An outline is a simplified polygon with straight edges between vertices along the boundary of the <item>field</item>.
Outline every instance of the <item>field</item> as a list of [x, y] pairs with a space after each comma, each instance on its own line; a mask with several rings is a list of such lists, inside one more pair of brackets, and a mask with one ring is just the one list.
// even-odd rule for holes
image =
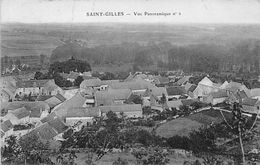
[[197, 129], [203, 125], [203, 124], [200, 123], [187, 118], [177, 118], [179, 119], [172, 120], [164, 124], [159, 127], [158, 127], [156, 131], [157, 135], [168, 138], [174, 136], [178, 135], [181, 136], [188, 136], [190, 132]]
[[[196, 130], [200, 127], [204, 125], [208, 125], [212, 123], [212, 122], [216, 123], [220, 123], [224, 120], [223, 119], [220, 112], [216, 110], [206, 110], [195, 114], [193, 114], [183, 118], [178, 118], [174, 120], [172, 120], [158, 127], [158, 128], [156, 131], [157, 135], [168, 138], [176, 135], [183, 136], [188, 136], [191, 131]], [[230, 118], [231, 116], [231, 114], [226, 112], [223, 112], [223, 113], [226, 118]]]
[[103, 45], [117, 45], [126, 42], [144, 44], [151, 44], [154, 42], [169, 42], [174, 45], [201, 44], [205, 43], [210, 44], [232, 44], [239, 39], [240, 41], [250, 39], [260, 39], [259, 25], [242, 26], [222, 25], [215, 25], [211, 24], [205, 25], [196, 24], [184, 25], [150, 24], [74, 24], [1, 24], [1, 39], [2, 43], [1, 48], [2, 52], [2, 56], [13, 56], [36, 55], [44, 54], [51, 55], [52, 50], [63, 43], [61, 39], [66, 39], [71, 38], [75, 40], [80, 40], [87, 43], [88, 48]]
[[31, 33], [27, 31], [21, 31], [12, 29], [12, 30], [13, 31], [9, 30], [2, 31], [2, 37], [1, 35], [2, 44], [1, 46], [2, 56], [11, 56], [9, 57], [16, 56], [20, 56], [33, 55], [33, 56], [42, 54], [49, 55], [50, 55], [53, 49], [62, 44], [59, 40], [58, 38], [52, 37], [44, 34], [38, 33]]

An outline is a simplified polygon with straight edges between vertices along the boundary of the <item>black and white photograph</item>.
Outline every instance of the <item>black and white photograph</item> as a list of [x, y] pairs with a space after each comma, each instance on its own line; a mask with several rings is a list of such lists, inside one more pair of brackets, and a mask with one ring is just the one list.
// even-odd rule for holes
[[0, 0], [1, 75], [0, 79], [1, 137], [1, 165], [7, 165], [260, 165], [260, 0]]

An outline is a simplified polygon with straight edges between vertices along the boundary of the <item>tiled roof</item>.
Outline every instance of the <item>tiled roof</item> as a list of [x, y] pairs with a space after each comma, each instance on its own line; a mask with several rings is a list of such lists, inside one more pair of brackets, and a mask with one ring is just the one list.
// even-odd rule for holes
[[51, 107], [49, 108], [52, 108], [60, 104], [61, 103], [63, 102], [61, 101], [56, 97], [54, 96], [44, 101]]
[[169, 83], [169, 78], [167, 77], [158, 76], [154, 77], [154, 80], [155, 84], [165, 84]]
[[42, 109], [35, 107], [31, 109], [30, 113], [30, 117], [39, 118], [40, 118], [40, 117], [42, 113]]
[[54, 96], [50, 95], [39, 95], [36, 100], [39, 101], [44, 101]]
[[85, 80], [80, 84], [80, 88], [91, 87], [97, 87], [101, 85], [101, 80], [98, 78], [94, 78], [96, 79], [89, 79]]
[[2, 92], [6, 92], [8, 95], [12, 97], [15, 93], [16, 89], [16, 87], [10, 82], [9, 81], [2, 78], [0, 78], [0, 88]]
[[43, 87], [44, 87], [45, 90], [49, 91], [53, 91], [58, 88], [61, 88], [59, 86], [55, 84], [54, 80], [49, 80], [51, 81], [46, 82]]
[[123, 82], [120, 82], [111, 84], [111, 88], [116, 89], [124, 89], [139, 90], [154, 88], [156, 86], [154, 85], [149, 82], [145, 80], [139, 79], [137, 79], [135, 80]]
[[260, 88], [255, 88], [250, 90], [250, 95], [251, 97], [260, 96]]
[[189, 106], [198, 101], [197, 99], [184, 99], [180, 101], [183, 103], [181, 104], [188, 106]]
[[100, 110], [98, 108], [94, 108], [80, 107], [76, 107], [74, 108], [73, 108], [69, 110], [68, 111], [66, 117], [98, 117], [100, 114]]
[[132, 81], [134, 79], [134, 75], [130, 72], [130, 73], [126, 79], [123, 81]]
[[182, 105], [183, 105], [181, 100], [175, 100], [171, 101], [167, 101], [167, 106], [170, 108], [178, 108]]
[[2, 130], [1, 132], [1, 137], [2, 139], [5, 134]]
[[102, 80], [101, 83], [101, 85], [111, 85], [111, 84], [120, 82], [120, 80]]
[[163, 96], [161, 95], [164, 94], [167, 96], [168, 95], [167, 91], [165, 87], [153, 87], [155, 88], [147, 89], [143, 95], [143, 97], [147, 97], [151, 95], [151, 94], [157, 97], [159, 96]]
[[19, 119], [21, 119], [30, 115], [30, 111], [29, 111], [24, 107], [20, 108], [19, 108], [12, 111], [10, 112], [13, 114]]
[[50, 108], [48, 104], [46, 102], [42, 101], [29, 102], [27, 101], [16, 101], [12, 102], [8, 102], [8, 103], [5, 108], [7, 110], [13, 110], [24, 107], [29, 110], [36, 107], [39, 108], [46, 110], [49, 110]]
[[124, 100], [128, 99], [131, 94], [131, 90], [129, 89], [109, 89], [105, 91], [98, 91], [95, 93], [95, 97], [96, 99], [97, 105], [111, 105], [113, 104], [114, 100]]
[[60, 101], [64, 102], [66, 99], [64, 96], [58, 93], [58, 94], [55, 95], [55, 97], [57, 97]]
[[79, 92], [77, 93], [71, 98], [63, 102], [54, 108], [53, 112], [55, 112], [58, 117], [64, 117], [69, 109], [76, 107], [83, 107], [84, 104], [86, 100], [86, 98]]
[[13, 126], [10, 120], [7, 120], [1, 123], [1, 129], [5, 132], [6, 132], [12, 128], [13, 128]]
[[217, 91], [219, 92], [214, 92], [210, 94], [213, 98], [219, 98], [228, 97], [227, 92], [225, 91]]
[[235, 97], [238, 99], [243, 99], [248, 97], [245, 91], [244, 90], [242, 91], [238, 91], [235, 93]]
[[32, 131], [30, 132], [37, 135], [42, 139], [47, 140], [49, 140], [58, 135], [58, 133], [54, 130], [55, 129], [48, 124], [50, 123], [45, 123], [40, 126], [36, 128]]
[[183, 77], [177, 81], [177, 84], [180, 85], [188, 81], [189, 81], [189, 79], [193, 76], [185, 76]]
[[189, 83], [186, 83], [184, 87], [186, 92], [192, 92], [196, 89], [197, 85], [193, 84], [192, 84], [188, 82]]
[[183, 86], [168, 86], [170, 87], [166, 87], [167, 93], [169, 96], [175, 95], [179, 95], [186, 94], [185, 89]]
[[209, 86], [214, 86], [212, 81], [207, 77], [204, 77], [199, 83], [199, 84]]
[[48, 122], [56, 118], [56, 116], [55, 112], [53, 112], [49, 114], [45, 117], [41, 119], [42, 124], [43, 123]]
[[106, 106], [99, 106], [98, 108], [100, 109], [101, 113], [106, 113], [110, 111], [115, 112], [127, 112], [142, 111], [142, 109], [141, 104], [124, 104], [122, 105]]
[[243, 100], [242, 103], [244, 105], [251, 106], [255, 106], [257, 102], [258, 103], [259, 102], [258, 99], [255, 99], [247, 98]]
[[56, 117], [58, 118], [56, 118], [47, 122], [48, 124], [58, 132], [58, 134], [64, 132], [66, 130], [67, 130], [68, 127], [62, 122], [60, 118]]
[[27, 81], [18, 81], [16, 84], [17, 88], [23, 88], [38, 87], [44, 87], [44, 85], [50, 80], [29, 80]]

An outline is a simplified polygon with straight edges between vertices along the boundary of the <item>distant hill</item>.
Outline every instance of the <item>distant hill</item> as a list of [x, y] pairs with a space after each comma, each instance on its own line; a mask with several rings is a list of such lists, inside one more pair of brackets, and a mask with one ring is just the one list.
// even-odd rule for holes
[[[106, 24], [4, 24], [1, 29], [2, 35], [2, 43], [1, 47], [3, 56], [12, 56], [35, 55], [45, 54], [51, 56], [50, 61], [62, 61], [70, 58], [72, 55], [82, 60], [89, 61], [92, 66], [108, 64], [123, 64], [136, 63], [139, 65], [157, 65], [171, 69], [178, 68], [190, 71], [195, 71], [212, 69], [210, 66], [214, 65], [212, 70], [229, 70], [233, 68], [257, 72], [259, 67], [259, 60], [260, 25], [233, 25], [195, 24], [189, 24], [181, 25], [171, 24], [111, 24]], [[146, 58], [137, 58], [141, 53]], [[69, 39], [74, 42], [66, 42]]]

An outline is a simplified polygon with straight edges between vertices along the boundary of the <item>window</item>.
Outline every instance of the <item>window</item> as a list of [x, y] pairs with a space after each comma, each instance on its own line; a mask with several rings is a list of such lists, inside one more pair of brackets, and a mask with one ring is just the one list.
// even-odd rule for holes
[[259, 110], [259, 106], [257, 106], [258, 111]]

